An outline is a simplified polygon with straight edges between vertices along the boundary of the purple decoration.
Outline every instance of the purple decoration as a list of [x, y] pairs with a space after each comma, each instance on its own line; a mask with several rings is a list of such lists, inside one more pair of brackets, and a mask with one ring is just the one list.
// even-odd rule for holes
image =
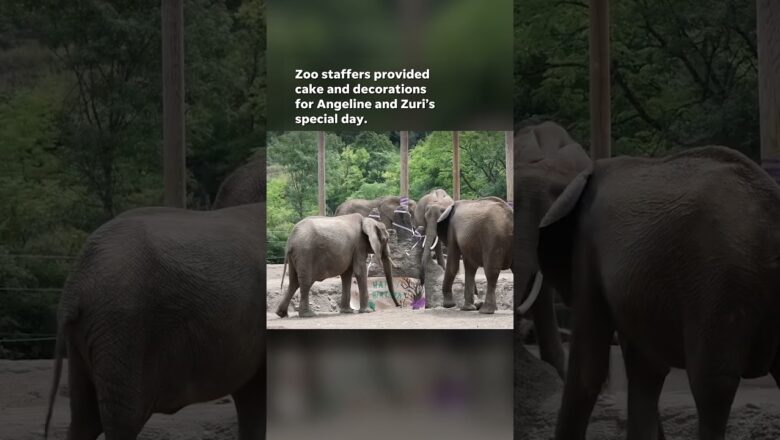
[[420, 298], [414, 301], [413, 300], [412, 306], [413, 310], [422, 309], [420, 308], [425, 308], [426, 302], [425, 296], [421, 296]]

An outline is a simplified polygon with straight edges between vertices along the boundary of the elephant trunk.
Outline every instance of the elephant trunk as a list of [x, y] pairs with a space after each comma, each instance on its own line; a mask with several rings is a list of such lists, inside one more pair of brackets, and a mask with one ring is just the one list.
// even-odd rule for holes
[[394, 303], [396, 307], [401, 307], [395, 295], [393, 279], [392, 270], [393, 263], [390, 257], [389, 250], [386, 245], [383, 250], [381, 259], [389, 292]]
[[425, 268], [427, 263], [431, 257], [431, 249], [436, 241], [437, 235], [437, 224], [435, 220], [426, 220], [425, 236], [422, 248], [422, 253], [420, 269], [420, 278], [422, 284], [425, 280]]

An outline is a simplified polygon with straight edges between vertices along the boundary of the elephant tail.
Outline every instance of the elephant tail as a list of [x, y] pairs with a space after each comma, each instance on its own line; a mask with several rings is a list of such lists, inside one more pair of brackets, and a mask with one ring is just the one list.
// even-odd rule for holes
[[289, 253], [285, 252], [285, 256], [283, 269], [283, 273], [281, 279], [281, 283], [280, 290], [284, 291], [283, 290], [284, 280], [285, 277], [288, 260], [288, 254]]
[[62, 327], [61, 327], [58, 332], [56, 339], [55, 360], [53, 382], [50, 393], [44, 429], [44, 438], [45, 440], [48, 436], [53, 409], [61, 377], [62, 367], [66, 349], [65, 350], [64, 333]]

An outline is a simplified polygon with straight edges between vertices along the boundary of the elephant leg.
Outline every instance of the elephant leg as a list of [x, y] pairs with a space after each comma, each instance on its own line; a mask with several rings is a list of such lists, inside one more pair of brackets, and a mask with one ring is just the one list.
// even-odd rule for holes
[[497, 310], [497, 306], [495, 292], [500, 271], [487, 268], [485, 268], [485, 272], [487, 280], [487, 289], [484, 302], [479, 309], [479, 313], [484, 314], [493, 314]]
[[67, 435], [67, 440], [94, 440], [103, 432], [95, 387], [94, 386], [80, 354], [69, 349], [71, 354], [68, 359], [68, 365], [71, 420]]
[[290, 302], [295, 292], [299, 287], [299, 281], [297, 271], [293, 264], [289, 264], [289, 279], [288, 288], [287, 292], [280, 303], [278, 305], [276, 313], [279, 317], [284, 317], [288, 316], [288, 310]]
[[467, 311], [473, 311], [477, 309], [474, 303], [475, 279], [475, 275], [477, 268], [465, 261], [464, 262], [465, 275], [464, 298], [464, 303], [460, 310]]
[[372, 312], [368, 305], [367, 269], [365, 262], [365, 257], [363, 257], [361, 261], [357, 261], [353, 266], [359, 289], [359, 295], [360, 307], [358, 311], [360, 313], [367, 313]]
[[555, 291], [548, 286], [543, 284], [542, 289], [536, 301], [531, 309], [531, 313], [534, 321], [535, 332], [539, 347], [541, 359], [554, 367], [562, 379], [565, 379], [565, 356], [558, 326], [555, 310]]
[[773, 367], [772, 367], [770, 372], [774, 379], [775, 379], [776, 384], [780, 389], [780, 357], [778, 357], [775, 361]]
[[460, 256], [460, 251], [457, 245], [453, 241], [449, 246], [445, 271], [442, 287], [443, 301], [443, 307], [448, 308], [454, 307], [455, 304], [452, 293], [452, 284], [459, 270]]
[[301, 282], [300, 288], [301, 292], [301, 297], [299, 307], [299, 317], [312, 317], [317, 316], [315, 312], [311, 310], [310, 306], [309, 295], [310, 290], [313, 283], [309, 281]]
[[638, 350], [626, 341], [621, 341], [621, 343], [628, 382], [628, 430], [627, 439], [632, 440], [663, 440], [664, 436], [658, 410], [658, 400], [663, 387], [664, 381], [669, 371], [669, 367], [656, 365], [649, 359], [641, 355]]
[[[132, 386], [128, 383], [124, 383], [120, 385], [114, 385], [98, 389], [100, 416], [105, 431], [105, 440], [135, 440], [151, 414], [144, 414], [138, 393], [141, 387], [137, 387], [133, 392], [128, 389]], [[121, 380], [126, 378], [115, 377], [115, 380]]]
[[265, 386], [265, 374], [263, 366], [256, 376], [232, 395], [237, 413], [239, 429], [239, 440], [262, 440], [265, 436], [266, 399]]
[[[720, 440], [725, 438], [725, 433], [732, 403], [739, 385], [742, 360], [747, 358], [746, 350], [750, 348], [743, 342], [751, 340], [748, 332], [740, 331], [740, 322], [731, 323], [727, 326], [722, 326], [722, 321], [706, 320], [702, 323], [690, 325], [691, 330], [686, 333], [686, 367], [699, 418], [699, 439], [704, 440]], [[703, 328], [708, 329], [706, 334], [699, 330]]]
[[341, 274], [342, 286], [342, 295], [340, 305], [340, 313], [353, 313], [353, 309], [350, 307], [351, 289], [351, 285], [353, 274], [352, 268], [349, 268], [348, 270]]
[[[568, 369], [561, 406], [557, 423], [555, 440], [585, 439], [589, 419], [597, 398], [608, 374], [610, 349], [614, 328], [608, 307], [598, 289], [584, 287], [575, 298], [574, 310], [576, 314], [572, 336]], [[584, 282], [580, 286], [588, 286], [592, 283]]]

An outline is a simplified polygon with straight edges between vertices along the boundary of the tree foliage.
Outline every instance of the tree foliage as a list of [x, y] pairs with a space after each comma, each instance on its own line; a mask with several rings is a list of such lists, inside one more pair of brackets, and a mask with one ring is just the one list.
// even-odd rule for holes
[[[0, 3], [0, 156], [0, 256], [0, 340], [53, 334], [58, 291], [86, 237], [102, 223], [125, 210], [140, 206], [159, 205], [162, 201], [160, 1], [136, 1], [100, 0], [68, 2], [49, 0], [9, 0]], [[185, 4], [185, 79], [188, 203], [191, 208], [208, 208], [223, 178], [265, 144], [265, 10], [262, 0], [188, 0]], [[49, 356], [53, 346], [37, 343], [0, 343], [0, 357]]]

